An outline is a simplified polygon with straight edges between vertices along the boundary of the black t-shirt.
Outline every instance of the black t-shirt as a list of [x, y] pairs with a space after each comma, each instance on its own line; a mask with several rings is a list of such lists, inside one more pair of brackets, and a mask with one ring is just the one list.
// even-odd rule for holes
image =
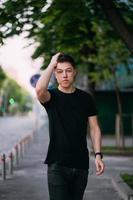
[[76, 88], [75, 92], [71, 93], [66, 93], [62, 92], [56, 88], [49, 90], [51, 94], [51, 100], [43, 104], [42, 104], [45, 108], [48, 114], [49, 120], [49, 133], [50, 139], [48, 151], [45, 163], [48, 164], [56, 162], [57, 163], [64, 166], [77, 168], [82, 169], [88, 169], [89, 165], [88, 151], [87, 146], [87, 142], [86, 138], [87, 130], [88, 117], [96, 115], [97, 111], [95, 106], [94, 101], [91, 95], [81, 90]]

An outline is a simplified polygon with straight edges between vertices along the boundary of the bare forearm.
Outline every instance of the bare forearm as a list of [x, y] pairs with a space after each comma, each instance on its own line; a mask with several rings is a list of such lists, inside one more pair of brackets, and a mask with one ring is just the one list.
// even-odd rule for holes
[[41, 91], [45, 92], [47, 90], [49, 82], [53, 72], [53, 68], [50, 64], [43, 72], [36, 85], [36, 91], [39, 92], [37, 91]]
[[[100, 154], [101, 150], [101, 132], [98, 121], [97, 116], [91, 116], [93, 117], [89, 117], [90, 133], [91, 140], [93, 145], [93, 148], [95, 153], [95, 157], [96, 173], [97, 175], [101, 175], [104, 171], [104, 162], [102, 161], [102, 157], [103, 157], [101, 153]], [[96, 154], [97, 153], [99, 154]]]
[[102, 144], [101, 139], [101, 132], [99, 127], [97, 127], [99, 126], [95, 127], [90, 130], [90, 134], [93, 146], [95, 154], [97, 152], [101, 152], [101, 142]]
[[50, 94], [47, 89], [48, 87], [49, 82], [51, 77], [54, 70], [57, 65], [57, 59], [60, 53], [58, 53], [54, 55], [51, 60], [49, 65], [48, 66], [43, 72], [36, 85], [36, 93], [39, 100], [39, 101], [43, 103], [49, 101], [50, 99]]

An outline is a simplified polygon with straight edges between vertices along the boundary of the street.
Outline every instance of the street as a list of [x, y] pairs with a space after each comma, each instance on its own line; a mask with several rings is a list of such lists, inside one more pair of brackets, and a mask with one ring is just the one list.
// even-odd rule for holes
[[[30, 148], [21, 161], [19, 165], [15, 170], [13, 176], [8, 176], [6, 181], [0, 180], [0, 199], [3, 200], [12, 200], [10, 199], [19, 200], [48, 200], [47, 176], [47, 166], [43, 164], [46, 155], [48, 144], [49, 139], [48, 134], [48, 121], [46, 115], [41, 118], [45, 121], [41, 126], [35, 138], [33, 143]], [[98, 178], [95, 174], [94, 156], [91, 156], [90, 169], [90, 174], [88, 178], [88, 184], [85, 193], [84, 200], [107, 200], [105, 199], [112, 200], [121, 200], [121, 197], [119, 197], [118, 193], [113, 186], [110, 178], [112, 175], [116, 175], [125, 172], [133, 172], [133, 157], [122, 157], [104, 156], [104, 160], [106, 165], [106, 169], [104, 174]]]
[[0, 117], [0, 154], [5, 153], [9, 153], [7, 152], [11, 151], [15, 144], [19, 142], [21, 139], [22, 138], [28, 134], [33, 131], [35, 124], [35, 116], [32, 112], [31, 114], [24, 116], [12, 116], [14, 117], [8, 116], [4, 117]]

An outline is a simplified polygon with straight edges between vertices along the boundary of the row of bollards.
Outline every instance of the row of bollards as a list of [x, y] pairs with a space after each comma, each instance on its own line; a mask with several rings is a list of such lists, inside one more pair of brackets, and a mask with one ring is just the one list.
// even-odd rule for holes
[[31, 141], [32, 143], [33, 137], [34, 132], [32, 133], [27, 135], [18, 142], [19, 143], [15, 145], [11, 152], [7, 154], [3, 153], [3, 155], [0, 155], [0, 172], [2, 179], [2, 180], [6, 180], [8, 174], [9, 175], [13, 175], [14, 168], [18, 166], [20, 161], [20, 159], [22, 159], [27, 150], [27, 149], [30, 145]]

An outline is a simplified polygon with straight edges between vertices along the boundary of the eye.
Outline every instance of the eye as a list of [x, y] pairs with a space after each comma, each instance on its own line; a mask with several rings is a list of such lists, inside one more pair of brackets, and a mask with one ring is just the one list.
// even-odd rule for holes
[[59, 74], [63, 72], [62, 70], [57, 70], [56, 72]]
[[74, 70], [71, 69], [67, 69], [67, 72], [70, 73]]

